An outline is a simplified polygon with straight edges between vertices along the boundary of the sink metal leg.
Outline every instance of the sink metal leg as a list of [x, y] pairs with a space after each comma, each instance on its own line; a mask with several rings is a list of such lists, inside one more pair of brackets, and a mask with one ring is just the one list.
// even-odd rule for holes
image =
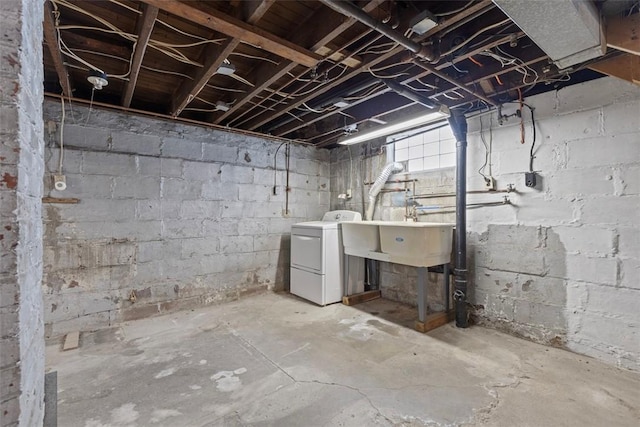
[[418, 267], [417, 271], [418, 275], [417, 283], [418, 287], [418, 314], [419, 322], [423, 323], [426, 321], [427, 311], [427, 267]]
[[445, 311], [448, 311], [450, 308], [450, 265], [451, 264], [447, 263], [443, 265], [444, 283], [444, 289], [445, 307]]
[[351, 295], [351, 290], [349, 287], [349, 260], [350, 256], [346, 254], [344, 254], [343, 269], [343, 296], [347, 296]]

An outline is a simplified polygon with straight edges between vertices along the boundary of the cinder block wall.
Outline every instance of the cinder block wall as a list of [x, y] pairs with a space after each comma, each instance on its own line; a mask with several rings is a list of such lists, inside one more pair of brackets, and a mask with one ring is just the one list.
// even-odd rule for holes
[[[540, 181], [534, 189], [524, 186], [524, 173], [528, 168], [532, 136], [530, 115], [525, 107], [526, 144], [521, 145], [519, 121], [512, 118], [502, 126], [496, 126], [497, 120], [493, 114], [493, 171], [500, 189], [514, 183], [518, 193], [507, 195], [514, 205], [473, 210], [468, 212], [470, 256], [472, 276], [470, 301], [475, 304], [475, 315], [478, 321], [540, 342], [563, 347], [630, 369], [640, 370], [640, 315], [633, 302], [640, 299], [640, 88], [613, 78], [603, 78], [526, 99], [535, 108], [537, 136], [534, 165]], [[479, 137], [479, 123], [477, 119], [470, 122], [469, 182], [471, 187], [480, 188], [483, 179], [476, 172], [484, 161], [485, 151]], [[484, 116], [485, 141], [490, 137], [486, 130], [490, 117]], [[517, 107], [512, 104], [503, 112], [510, 115]]]
[[237, 298], [244, 294], [267, 289], [280, 290], [288, 286], [290, 226], [296, 222], [319, 219], [329, 207], [329, 151], [295, 145], [291, 145], [289, 211], [285, 212], [285, 145], [277, 154], [276, 192], [274, 196], [274, 156], [280, 142], [207, 128], [95, 109], [90, 114], [86, 107], [66, 104], [63, 168], [68, 187], [64, 192], [52, 189], [51, 173], [57, 173], [60, 152], [58, 148], [61, 103], [47, 99], [44, 114], [47, 140], [45, 186], [47, 195], [58, 198], [79, 198], [79, 204], [44, 204], [45, 231], [44, 280], [46, 334], [50, 339], [73, 330], [90, 330], [177, 309], [189, 308]]
[[42, 266], [42, 234], [41, 209], [43, 161], [42, 104], [43, 94], [42, 37], [43, 1], [2, 0], [0, 4], [0, 101], [0, 426], [36, 426], [42, 423], [44, 411], [44, 358], [43, 317], [41, 286]]
[[[527, 170], [532, 137], [530, 116], [525, 108], [526, 143], [521, 145], [519, 122], [514, 117], [499, 127], [496, 114], [482, 116], [485, 140], [492, 143], [491, 166], [499, 189], [515, 184], [516, 193], [468, 195], [468, 203], [497, 202], [507, 196], [511, 205], [468, 209], [469, 299], [475, 321], [542, 343], [563, 347], [625, 368], [640, 370], [640, 316], [633, 304], [640, 299], [640, 121], [640, 91], [637, 87], [612, 78], [604, 78], [525, 99], [535, 108], [537, 131], [534, 168], [539, 174], [539, 185], [532, 190], [524, 185], [524, 174]], [[415, 304], [415, 270], [381, 263], [381, 287], [385, 297]], [[481, 139], [479, 118], [469, 119], [468, 190], [482, 190], [485, 181], [477, 172], [485, 160], [485, 149]], [[337, 197], [348, 185], [349, 155], [345, 148], [332, 149], [332, 208], [344, 205]], [[408, 176], [419, 179], [417, 193], [437, 193], [454, 191], [454, 170], [446, 169], [439, 172], [425, 172]], [[365, 168], [366, 181], [371, 181], [386, 161], [386, 156], [362, 157], [377, 153], [377, 146], [351, 147], [356, 180], [361, 167]], [[401, 221], [404, 213], [400, 198], [392, 193], [380, 197], [376, 217]], [[431, 276], [429, 307], [437, 310], [440, 287]], [[451, 214], [421, 216], [420, 221], [452, 222], [456, 219]], [[453, 199], [424, 199], [423, 204], [446, 206], [453, 203]], [[356, 181], [355, 200], [347, 204], [361, 209], [360, 181]], [[505, 106], [504, 114], [514, 113], [516, 105]]]

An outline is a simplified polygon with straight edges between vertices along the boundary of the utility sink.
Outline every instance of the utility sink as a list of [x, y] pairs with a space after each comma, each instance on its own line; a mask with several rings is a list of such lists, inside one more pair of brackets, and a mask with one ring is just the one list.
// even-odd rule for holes
[[342, 223], [342, 235], [345, 254], [395, 263], [419, 267], [428, 267], [448, 263], [450, 259], [454, 224], [440, 223], [389, 221], [363, 221], [361, 222]]

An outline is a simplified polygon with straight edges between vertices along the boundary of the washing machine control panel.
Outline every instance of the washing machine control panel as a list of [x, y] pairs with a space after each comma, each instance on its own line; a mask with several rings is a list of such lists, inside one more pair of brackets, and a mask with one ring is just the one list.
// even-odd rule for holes
[[358, 212], [346, 210], [337, 210], [335, 211], [330, 211], [324, 214], [322, 221], [333, 221], [337, 222], [350, 221], [361, 221], [363, 216]]

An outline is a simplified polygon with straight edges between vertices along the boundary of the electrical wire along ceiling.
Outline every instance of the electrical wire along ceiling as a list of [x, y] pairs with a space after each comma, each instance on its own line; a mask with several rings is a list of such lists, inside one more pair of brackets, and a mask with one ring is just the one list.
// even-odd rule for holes
[[[491, 108], [516, 98], [603, 76], [601, 65], [631, 54], [605, 41], [604, 13], [624, 24], [638, 21], [638, 3], [625, 1], [586, 2], [592, 20], [583, 24], [603, 30], [594, 36], [596, 45], [569, 66], [550, 57], [546, 52], [555, 52], [549, 37], [536, 42], [527, 35], [536, 25], [529, 10], [514, 9], [509, 0], [438, 1], [391, 1], [385, 0], [341, 1], [253, 0], [249, 1], [107, 0], [47, 0], [45, 4], [44, 39], [45, 92], [51, 96], [156, 114], [302, 141], [321, 147], [332, 146], [347, 133], [370, 131], [380, 125], [442, 108], [470, 111]], [[572, 0], [526, 3], [551, 16], [556, 6]], [[585, 19], [584, 12], [571, 17], [579, 28]]]

